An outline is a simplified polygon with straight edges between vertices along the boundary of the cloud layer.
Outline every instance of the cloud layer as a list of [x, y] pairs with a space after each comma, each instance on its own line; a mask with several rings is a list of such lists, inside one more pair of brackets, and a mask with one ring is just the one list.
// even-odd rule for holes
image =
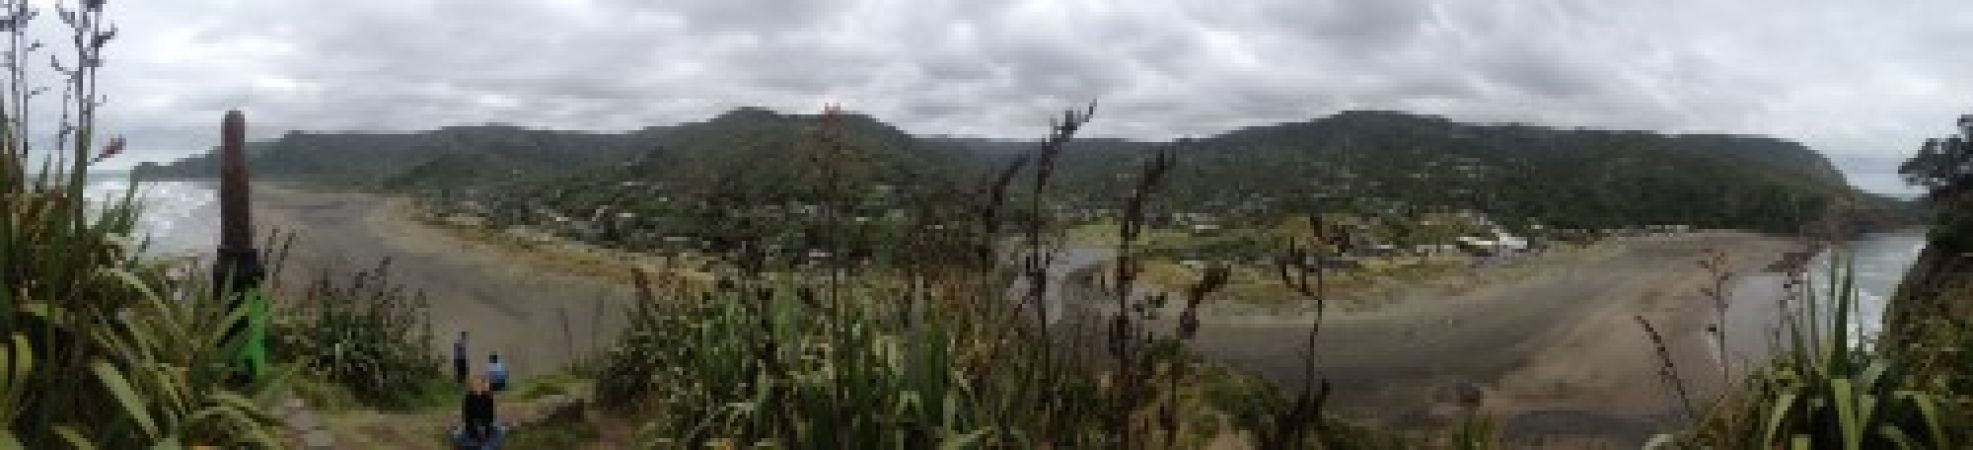
[[1687, 0], [1594, 2], [1575, 0], [1216, 0], [969, 0], [753, 1], [731, 0], [186, 0], [167, 2], [111, 1], [124, 34], [106, 72], [113, 123], [133, 131], [134, 146], [155, 156], [184, 153], [225, 109], [246, 109], [259, 129], [421, 129], [460, 123], [499, 122], [572, 129], [624, 129], [693, 120], [744, 104], [801, 112], [833, 100], [920, 133], [1032, 138], [1052, 111], [1096, 98], [1104, 102], [1092, 134], [1155, 139], [1208, 134], [1249, 125], [1306, 119], [1348, 109], [1399, 109], [1474, 121], [1517, 121], [1551, 125], [1766, 134], [1802, 141], [1830, 155], [1868, 189], [1897, 189], [1889, 171], [1925, 137], [1946, 132], [1956, 114], [1973, 111], [1973, 12], [1951, 1]]

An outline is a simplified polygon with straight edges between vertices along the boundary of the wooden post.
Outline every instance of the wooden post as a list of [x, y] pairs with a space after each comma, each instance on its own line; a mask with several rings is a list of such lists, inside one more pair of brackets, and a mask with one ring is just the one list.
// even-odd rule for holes
[[221, 236], [220, 249], [252, 250], [252, 243], [249, 179], [246, 164], [245, 147], [245, 118], [239, 111], [229, 111], [223, 119], [222, 126], [220, 203], [221, 207]]
[[221, 221], [220, 239], [213, 270], [215, 295], [228, 302], [232, 309], [248, 308], [248, 312], [242, 321], [234, 324], [227, 332], [227, 341], [243, 337], [246, 341], [238, 357], [244, 378], [249, 381], [264, 373], [265, 357], [264, 343], [266, 307], [258, 289], [265, 272], [257, 251], [253, 246], [253, 234], [250, 210], [250, 196], [245, 147], [245, 120], [242, 113], [236, 110], [227, 112], [222, 122], [221, 158], [219, 196]]

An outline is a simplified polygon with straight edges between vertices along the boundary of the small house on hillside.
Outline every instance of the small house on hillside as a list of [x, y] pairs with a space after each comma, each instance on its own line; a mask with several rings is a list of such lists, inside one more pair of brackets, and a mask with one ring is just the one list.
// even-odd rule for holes
[[1499, 234], [1496, 239], [1496, 248], [1503, 253], [1515, 253], [1524, 252], [1529, 249], [1529, 240], [1524, 237], [1507, 234]]
[[1474, 256], [1493, 256], [1499, 252], [1496, 241], [1485, 239], [1470, 238], [1461, 240], [1461, 249]]
[[1355, 257], [1346, 255], [1340, 256], [1320, 257], [1312, 255], [1303, 258], [1303, 267], [1309, 267], [1311, 271], [1318, 268], [1332, 270], [1354, 270], [1363, 268], [1362, 261]]
[[1429, 255], [1434, 255], [1457, 252], [1461, 249], [1458, 245], [1448, 244], [1421, 244], [1413, 246], [1414, 254]]

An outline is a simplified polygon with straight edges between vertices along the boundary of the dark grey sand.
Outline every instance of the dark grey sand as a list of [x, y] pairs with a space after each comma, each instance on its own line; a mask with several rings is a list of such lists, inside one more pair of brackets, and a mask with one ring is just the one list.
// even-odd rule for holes
[[[1790, 240], [1740, 233], [1709, 233], [1685, 236], [1636, 238], [1606, 243], [1550, 262], [1534, 276], [1498, 283], [1449, 297], [1412, 298], [1373, 312], [1330, 316], [1324, 323], [1316, 351], [1319, 373], [1335, 386], [1334, 406], [1345, 414], [1399, 424], [1444, 423], [1458, 418], [1460, 398], [1479, 393], [1481, 409], [1491, 413], [1520, 447], [1546, 440], [1562, 446], [1581, 446], [1585, 437], [1632, 447], [1671, 422], [1684, 420], [1682, 406], [1659, 375], [1660, 357], [1633, 316], [1642, 315], [1657, 327], [1700, 409], [1722, 380], [1714, 344], [1704, 329], [1715, 320], [1710, 300], [1699, 294], [1707, 275], [1697, 264], [1706, 248], [1724, 250], [1743, 279], [1735, 290], [1727, 318], [1730, 360], [1763, 357], [1770, 324], [1775, 321], [1779, 291], [1777, 277], [1759, 271], [1785, 251], [1798, 249]], [[1278, 317], [1220, 317], [1206, 323], [1198, 347], [1204, 355], [1262, 373], [1284, 385], [1300, 386], [1307, 321]]]
[[[1742, 233], [1707, 233], [1681, 236], [1623, 239], [1539, 262], [1537, 273], [1453, 294], [1421, 292], [1380, 310], [1327, 317], [1317, 348], [1319, 371], [1336, 388], [1331, 407], [1344, 414], [1399, 424], [1445, 423], [1458, 417], [1458, 398], [1479, 393], [1480, 408], [1492, 414], [1520, 447], [1546, 442], [1561, 447], [1611, 441], [1631, 446], [1684, 416], [1675, 397], [1659, 376], [1659, 357], [1633, 316], [1642, 314], [1658, 327], [1701, 409], [1721, 379], [1713, 345], [1703, 330], [1714, 319], [1708, 300], [1698, 294], [1706, 275], [1696, 264], [1705, 248], [1725, 250], [1743, 278], [1728, 317], [1734, 360], [1758, 356], [1776, 312], [1777, 280], [1758, 271], [1796, 245], [1789, 240]], [[556, 370], [607, 341], [622, 324], [621, 309], [632, 295], [621, 279], [571, 274], [542, 267], [525, 250], [473, 240], [408, 219], [401, 201], [360, 194], [320, 193], [260, 186], [256, 192], [257, 220], [302, 233], [290, 270], [369, 267], [385, 256], [392, 257], [395, 279], [429, 294], [440, 347], [460, 330], [470, 330], [477, 365], [488, 351], [499, 351], [522, 376]], [[1299, 386], [1306, 317], [1222, 314], [1208, 319], [1195, 348], [1208, 357], [1260, 373], [1284, 385]], [[1065, 260], [1085, 265], [1096, 256]]]
[[360, 194], [322, 193], [255, 185], [256, 220], [263, 225], [299, 233], [283, 279], [283, 288], [294, 289], [325, 268], [343, 271], [372, 268], [385, 257], [392, 258], [392, 280], [428, 294], [437, 346], [450, 357], [452, 339], [462, 330], [470, 332], [469, 347], [476, 370], [483, 370], [488, 352], [498, 352], [517, 376], [552, 372], [606, 343], [622, 325], [623, 309], [633, 294], [626, 283], [535, 267], [517, 249], [471, 240], [409, 219], [401, 201]]

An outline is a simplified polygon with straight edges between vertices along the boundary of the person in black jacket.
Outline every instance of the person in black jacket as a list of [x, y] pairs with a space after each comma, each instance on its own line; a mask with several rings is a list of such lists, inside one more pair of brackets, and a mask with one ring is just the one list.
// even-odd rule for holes
[[497, 422], [496, 409], [488, 381], [483, 377], [475, 377], [462, 401], [461, 408], [462, 426], [458, 439], [459, 447], [463, 449], [497, 449], [503, 433]]

